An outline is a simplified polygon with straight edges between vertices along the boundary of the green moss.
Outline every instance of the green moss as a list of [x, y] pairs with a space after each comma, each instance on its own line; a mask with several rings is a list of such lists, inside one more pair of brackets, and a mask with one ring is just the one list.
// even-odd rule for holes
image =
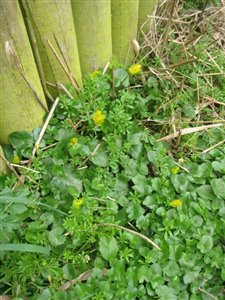
[[[48, 39], [50, 42], [63, 62], [63, 60], [54, 37], [56, 37], [68, 65], [71, 71], [79, 85], [82, 85], [82, 81], [76, 35], [74, 25], [70, 1], [66, 0], [62, 1], [53, 0], [49, 1], [37, 1], [31, 0], [28, 4], [29, 9], [32, 16], [31, 21], [35, 34], [46, 80], [51, 83], [55, 84], [58, 82], [66, 84], [70, 81], [58, 60], [53, 53], [47, 41]], [[56, 89], [53, 95], [57, 94]]]
[[1, 74], [0, 113], [1, 126], [0, 135], [0, 143], [7, 143], [8, 135], [12, 132], [18, 130], [31, 130], [42, 125], [42, 121], [45, 111], [36, 100], [33, 93], [19, 72], [15, 65], [15, 62], [11, 56], [6, 54], [5, 47], [9, 41], [18, 57], [26, 77], [46, 107], [45, 98], [43, 92], [36, 67], [21, 13], [18, 2], [14, 1], [6, 1], [0, 3], [1, 16], [2, 20], [0, 53], [1, 59], [1, 66], [0, 70]]
[[138, 11], [139, 1], [137, 0], [132, 1], [116, 0], [111, 0], [112, 20], [112, 36], [113, 50], [113, 54], [119, 63], [123, 63], [128, 64], [132, 63], [135, 56], [132, 46], [131, 41], [137, 37], [138, 15]]
[[100, 67], [104, 67], [107, 62], [111, 60], [112, 52], [111, 25], [111, 21], [110, 0], [100, 1], [89, 1], [85, 0], [81, 1], [76, 1], [72, 0], [72, 7], [74, 20], [78, 43], [78, 45], [82, 75], [84, 76], [90, 72], [96, 70]]

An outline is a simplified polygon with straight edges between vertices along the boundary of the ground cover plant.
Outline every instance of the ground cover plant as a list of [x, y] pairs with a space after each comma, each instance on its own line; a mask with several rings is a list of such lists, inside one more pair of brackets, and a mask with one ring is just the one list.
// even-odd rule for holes
[[[112, 65], [103, 71], [96, 71], [86, 78], [82, 92], [78, 98], [71, 97], [72, 90], [68, 86], [66, 94], [60, 96], [58, 104], [39, 144], [40, 128], [31, 133], [23, 132], [12, 133], [9, 138], [10, 145], [4, 147], [6, 158], [14, 172], [8, 177], [5, 173], [0, 177], [1, 259], [1, 274], [0, 289], [2, 294], [13, 295], [14, 299], [22, 299], [26, 296], [30, 299], [139, 299], [192, 300], [223, 299], [225, 274], [225, 223], [225, 148], [224, 144], [225, 66], [222, 45], [209, 44], [214, 34], [215, 18], [220, 19], [220, 8], [207, 8], [207, 21], [202, 17], [192, 36], [188, 36], [187, 24], [177, 28], [177, 22], [172, 22], [165, 37], [160, 30], [169, 10], [161, 5], [159, 9], [160, 21], [156, 17], [154, 29], [148, 35], [154, 35], [154, 43], [149, 43], [149, 37], [144, 37], [139, 60], [130, 67]], [[183, 11], [183, 5], [175, 7], [173, 13], [177, 20], [192, 22], [199, 13]], [[205, 26], [209, 26], [208, 34], [202, 35], [200, 41], [198, 35]], [[189, 45], [185, 49], [185, 54], [181, 49], [185, 43]]]

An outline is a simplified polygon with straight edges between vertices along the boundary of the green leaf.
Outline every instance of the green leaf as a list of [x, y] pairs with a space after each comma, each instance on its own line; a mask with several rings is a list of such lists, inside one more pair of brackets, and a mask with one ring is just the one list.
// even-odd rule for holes
[[129, 77], [127, 72], [122, 68], [119, 68], [115, 70], [114, 73], [115, 87], [120, 87], [122, 85], [124, 87], [128, 87], [129, 83]]
[[54, 246], [58, 246], [64, 244], [65, 240], [66, 242], [66, 238], [63, 234], [64, 231], [63, 228], [59, 227], [57, 227], [53, 229], [49, 232], [49, 239], [50, 243]]
[[224, 159], [220, 161], [216, 161], [212, 162], [212, 166], [215, 171], [220, 172], [224, 174], [225, 174], [225, 159]]
[[163, 285], [156, 288], [156, 293], [159, 297], [160, 300], [177, 300], [176, 291], [172, 288], [165, 285]]
[[151, 276], [152, 274], [151, 269], [149, 269], [146, 265], [142, 265], [138, 270], [137, 277], [138, 275], [138, 281], [139, 283], [143, 283], [144, 281], [149, 282], [151, 281]]
[[207, 235], [203, 235], [200, 240], [198, 244], [197, 243], [197, 248], [200, 249], [201, 253], [206, 253], [210, 251], [212, 249], [213, 245], [213, 241], [211, 236]]
[[179, 267], [175, 261], [170, 261], [163, 269], [163, 273], [169, 277], [173, 277], [177, 275], [179, 275], [180, 271]]
[[214, 196], [215, 197], [213, 193], [212, 187], [209, 185], [203, 185], [201, 186], [196, 190], [199, 196], [204, 199], [207, 200], [213, 200]]
[[53, 211], [55, 211], [62, 214], [67, 215], [67, 214], [60, 210], [54, 208], [44, 203], [34, 201], [29, 199], [28, 197], [30, 192], [26, 189], [20, 190], [16, 193], [14, 193], [10, 190], [8, 189], [4, 189], [0, 194], [0, 204], [1, 204], [22, 203], [26, 205], [37, 205], [43, 206]]
[[186, 273], [185, 274], [183, 278], [184, 283], [186, 284], [190, 284], [198, 275], [198, 273], [190, 271]]
[[119, 249], [117, 243], [116, 239], [113, 237], [101, 237], [99, 243], [99, 249], [101, 254], [103, 258], [109, 261], [110, 261], [114, 258], [115, 258], [117, 254]]
[[1, 244], [0, 247], [0, 251], [13, 251], [28, 252], [41, 253], [47, 255], [49, 255], [50, 251], [50, 249], [45, 247], [40, 246], [31, 244], [17, 244], [13, 243], [15, 244]]
[[151, 284], [154, 289], [158, 287], [163, 285], [164, 283], [164, 278], [159, 274], [155, 274], [151, 279]]
[[134, 184], [134, 185], [133, 189], [138, 192], [143, 194], [145, 193], [147, 194], [151, 192], [151, 188], [148, 178], [146, 176], [139, 174], [136, 175], [136, 176], [132, 178], [132, 180]]
[[20, 147], [25, 145], [26, 144], [33, 144], [34, 140], [33, 139], [33, 135], [30, 133], [25, 131], [21, 131], [19, 132], [14, 132], [9, 135], [8, 139], [10, 144], [16, 149]]
[[211, 181], [211, 185], [214, 192], [216, 196], [218, 196], [220, 198], [225, 199], [225, 180], [221, 178], [215, 178], [217, 179], [212, 179]]
[[103, 144], [102, 143], [96, 152], [90, 160], [96, 165], [100, 167], [105, 167], [107, 166], [108, 158], [106, 151], [107, 151], [106, 146]]

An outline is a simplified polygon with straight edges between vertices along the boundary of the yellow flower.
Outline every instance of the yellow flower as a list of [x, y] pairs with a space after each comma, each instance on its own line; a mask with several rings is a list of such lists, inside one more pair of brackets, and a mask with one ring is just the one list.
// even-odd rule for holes
[[70, 139], [70, 145], [75, 145], [73, 146], [77, 145], [78, 141], [79, 140], [75, 137], [74, 137]]
[[176, 199], [170, 202], [170, 206], [174, 207], [174, 208], [178, 207], [182, 205], [182, 201], [180, 199]]
[[91, 79], [94, 79], [99, 73], [100, 75], [100, 71], [96, 70], [92, 72], [91, 75]]
[[100, 126], [102, 125], [105, 119], [105, 115], [99, 110], [98, 110], [93, 114], [92, 118], [95, 124], [95, 125]]
[[18, 164], [20, 161], [20, 159], [18, 155], [14, 155], [13, 159], [13, 163], [16, 164]]
[[139, 64], [135, 64], [131, 65], [129, 69], [128, 69], [130, 74], [132, 74], [133, 75], [138, 73], [141, 72], [141, 67], [143, 67]]
[[84, 200], [83, 198], [77, 199], [75, 198], [73, 201], [72, 207], [76, 209], [79, 209], [82, 204], [83, 204]]
[[180, 169], [178, 166], [175, 166], [171, 169], [172, 173], [173, 175], [174, 173], [174, 175], [178, 173]]

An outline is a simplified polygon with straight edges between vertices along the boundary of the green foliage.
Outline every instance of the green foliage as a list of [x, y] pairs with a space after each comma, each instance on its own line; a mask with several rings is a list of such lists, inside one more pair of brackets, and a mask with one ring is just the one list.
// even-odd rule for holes
[[[4, 245], [1, 254], [1, 273], [2, 277], [0, 285], [2, 292], [32, 299], [170, 299], [205, 299], [199, 288], [222, 298], [222, 284], [225, 276], [224, 233], [225, 148], [221, 146], [204, 154], [198, 152], [187, 154], [187, 149], [192, 149], [192, 144], [186, 145], [186, 150], [174, 151], [167, 142], [157, 142], [162, 130], [146, 127], [146, 118], [153, 113], [153, 107], [160, 107], [163, 93], [163, 87], [170, 88], [168, 82], [160, 83], [156, 78], [150, 77], [142, 89], [133, 87], [140, 79], [140, 75], [134, 80], [123, 67], [114, 70], [115, 85], [112, 93], [112, 78], [110, 74], [93, 76], [88, 77], [80, 97], [72, 100], [65, 95], [61, 96], [55, 115], [51, 120], [32, 165], [34, 172], [24, 169], [19, 170], [26, 180], [24, 187], [16, 188], [14, 192], [9, 189], [15, 182], [12, 177], [1, 177], [1, 229], [0, 242], [12, 245], [10, 250], [17, 250], [15, 245], [34, 245], [33, 253], [12, 251], [8, 252]], [[12, 148], [22, 159], [29, 157], [27, 153], [32, 150], [35, 134], [14, 133], [10, 138]], [[115, 227], [104, 226], [100, 223], [113, 223], [132, 229], [153, 240], [161, 248], [161, 252], [139, 237]], [[66, 281], [76, 278], [89, 270], [89, 274], [85, 280], [80, 279], [66, 291], [59, 291]], [[105, 120], [101, 126], [96, 125], [92, 118], [97, 109], [105, 115]], [[208, 143], [210, 132], [195, 134], [197, 144], [201, 140], [204, 145]], [[211, 136], [211, 144], [215, 143], [223, 130], [217, 130], [215, 136]], [[192, 117], [193, 109], [186, 102], [185, 114]], [[174, 207], [169, 203], [177, 198], [182, 205]], [[50, 256], [46, 255], [37, 249], [50, 249]], [[181, 162], [183, 169], [177, 166], [177, 158], [182, 158]], [[165, 117], [169, 113], [166, 109], [160, 117]], [[77, 125], [76, 132], [70, 122]], [[46, 151], [44, 146], [50, 146]]]

